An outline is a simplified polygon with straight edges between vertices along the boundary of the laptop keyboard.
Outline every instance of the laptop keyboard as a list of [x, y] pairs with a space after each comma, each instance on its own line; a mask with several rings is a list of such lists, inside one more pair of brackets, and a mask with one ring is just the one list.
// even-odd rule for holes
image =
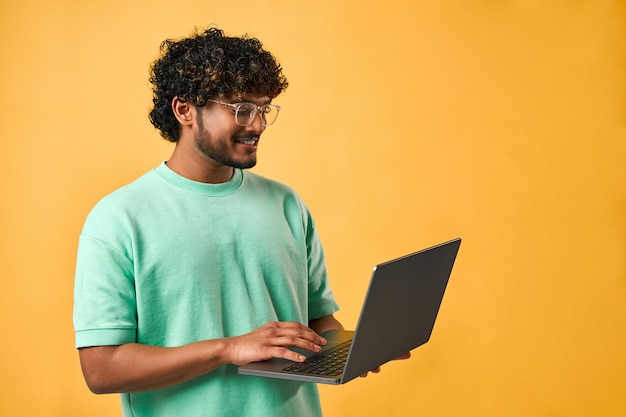
[[300, 373], [316, 375], [333, 376], [340, 375], [343, 371], [344, 367], [352, 341], [350, 340], [320, 354], [309, 357], [303, 362], [293, 364], [283, 369], [287, 372]]

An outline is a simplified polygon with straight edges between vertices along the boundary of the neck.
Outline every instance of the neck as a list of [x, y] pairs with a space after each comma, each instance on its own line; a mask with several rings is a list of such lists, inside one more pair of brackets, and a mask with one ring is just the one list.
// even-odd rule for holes
[[178, 145], [167, 162], [168, 167], [178, 174], [188, 179], [199, 182], [214, 184], [223, 183], [229, 181], [234, 174], [234, 168], [220, 164], [207, 158], [201, 158], [200, 156], [190, 157], [183, 152], [179, 152]]

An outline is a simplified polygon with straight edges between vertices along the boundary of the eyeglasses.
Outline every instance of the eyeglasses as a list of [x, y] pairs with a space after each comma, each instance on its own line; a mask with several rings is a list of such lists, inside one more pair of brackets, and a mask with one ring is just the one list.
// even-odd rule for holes
[[278, 114], [280, 110], [280, 106], [272, 104], [266, 104], [262, 106], [258, 106], [255, 104], [250, 102], [230, 103], [225, 103], [220, 101], [208, 99], [207, 101], [229, 106], [234, 109], [236, 124], [240, 126], [249, 126], [253, 121], [257, 113], [260, 115], [263, 127], [271, 125], [276, 121]]

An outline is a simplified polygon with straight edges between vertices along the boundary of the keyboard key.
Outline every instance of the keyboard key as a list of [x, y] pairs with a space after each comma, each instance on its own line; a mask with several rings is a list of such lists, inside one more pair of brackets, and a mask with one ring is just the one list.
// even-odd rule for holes
[[304, 362], [300, 363], [296, 363], [284, 368], [284, 371], [296, 373], [304, 373], [311, 374], [332, 376], [341, 374], [350, 349], [351, 341], [348, 341], [328, 351], [327, 351], [322, 354], [316, 355], [309, 358]]

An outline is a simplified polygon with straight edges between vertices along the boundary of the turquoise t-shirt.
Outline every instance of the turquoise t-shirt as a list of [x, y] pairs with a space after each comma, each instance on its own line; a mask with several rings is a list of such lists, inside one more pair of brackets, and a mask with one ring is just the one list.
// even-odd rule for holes
[[[247, 171], [237, 170], [229, 182], [221, 184], [198, 183], [177, 175], [164, 163], [137, 180], [102, 199], [89, 214], [80, 237], [75, 284], [74, 320], [77, 347], [138, 343], [172, 347], [199, 341], [245, 334], [270, 321], [298, 321], [302, 323], [334, 313], [338, 308], [329, 287], [323, 251], [310, 213], [300, 198], [290, 188]], [[317, 387], [313, 384], [237, 375], [236, 366], [226, 365], [206, 375], [170, 388], [140, 393], [122, 394], [123, 416], [262, 416], [321, 415]]]

